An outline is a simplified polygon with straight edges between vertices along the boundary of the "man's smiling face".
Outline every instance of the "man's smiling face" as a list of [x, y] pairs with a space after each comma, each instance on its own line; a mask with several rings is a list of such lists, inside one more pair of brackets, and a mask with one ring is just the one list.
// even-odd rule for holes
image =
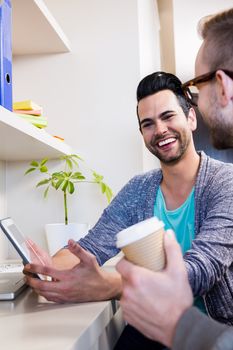
[[163, 90], [146, 97], [139, 101], [138, 106], [138, 115], [142, 133], [144, 140], [146, 146], [150, 152], [160, 159], [160, 161], [166, 164], [175, 163], [184, 155], [189, 145], [192, 138], [192, 131], [195, 129], [196, 125], [189, 117], [186, 117], [175, 94], [169, 90]]

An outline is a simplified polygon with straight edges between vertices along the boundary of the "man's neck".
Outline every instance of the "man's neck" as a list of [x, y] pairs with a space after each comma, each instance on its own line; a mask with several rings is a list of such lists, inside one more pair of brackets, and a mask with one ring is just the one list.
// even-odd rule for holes
[[195, 183], [199, 167], [200, 161], [200, 157], [197, 153], [194, 148], [189, 149], [178, 163], [174, 164], [167, 164], [161, 163], [161, 167], [163, 175], [163, 178], [161, 183], [161, 187], [165, 200], [167, 208], [171, 210], [176, 208], [180, 206], [186, 199], [191, 191]]

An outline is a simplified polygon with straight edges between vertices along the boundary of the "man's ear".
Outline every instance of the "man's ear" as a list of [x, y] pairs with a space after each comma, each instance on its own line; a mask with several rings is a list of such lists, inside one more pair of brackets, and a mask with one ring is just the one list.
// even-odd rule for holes
[[217, 94], [218, 102], [220, 103], [221, 107], [226, 107], [230, 100], [232, 100], [233, 102], [233, 81], [224, 71], [220, 70], [219, 69], [216, 73], [217, 90]]
[[190, 108], [188, 114], [188, 123], [190, 127], [191, 131], [192, 131], [196, 130], [197, 126], [197, 122], [196, 113], [194, 109], [195, 108]]

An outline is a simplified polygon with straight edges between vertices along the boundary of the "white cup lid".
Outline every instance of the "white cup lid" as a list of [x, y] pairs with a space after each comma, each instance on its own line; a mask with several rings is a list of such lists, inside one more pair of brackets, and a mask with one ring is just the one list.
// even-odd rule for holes
[[164, 227], [164, 223], [161, 221], [156, 217], [151, 217], [153, 218], [150, 218], [135, 224], [121, 231], [116, 235], [117, 239], [117, 243], [116, 244], [117, 248], [121, 248], [138, 240], [143, 238], [148, 235]]

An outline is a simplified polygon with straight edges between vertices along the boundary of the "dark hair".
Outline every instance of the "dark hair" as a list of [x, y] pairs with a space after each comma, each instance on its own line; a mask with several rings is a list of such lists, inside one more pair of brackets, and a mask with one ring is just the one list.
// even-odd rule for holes
[[208, 64], [210, 70], [215, 70], [219, 68], [232, 69], [233, 59], [233, 8], [222, 12], [215, 15], [205, 17], [200, 20], [198, 26], [198, 31], [201, 36], [204, 40], [204, 44], [203, 57], [204, 61]]
[[160, 71], [151, 74], [142, 79], [139, 84], [137, 90], [137, 100], [138, 102], [142, 99], [157, 92], [164, 90], [171, 90], [175, 94], [182, 109], [187, 118], [189, 110], [191, 107], [191, 105], [185, 96], [182, 88], [182, 84], [180, 80], [174, 75], [170, 73]]

